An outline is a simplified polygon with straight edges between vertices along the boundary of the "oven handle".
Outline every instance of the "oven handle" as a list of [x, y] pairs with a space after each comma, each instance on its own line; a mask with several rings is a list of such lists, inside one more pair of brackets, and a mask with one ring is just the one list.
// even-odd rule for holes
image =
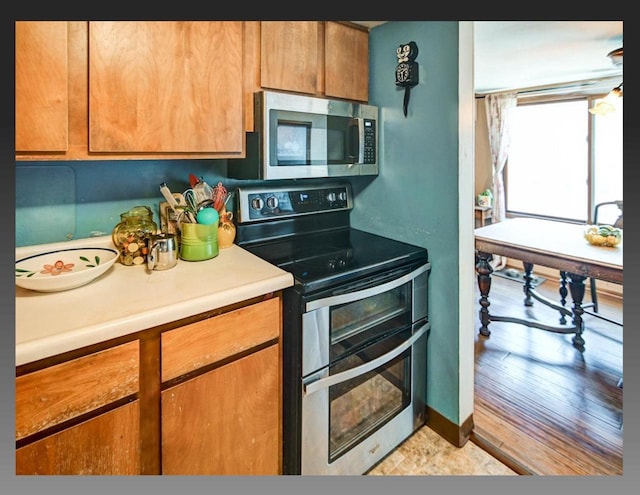
[[427, 322], [422, 326], [406, 341], [389, 352], [369, 362], [340, 373], [323, 378], [317, 379], [311, 377], [303, 381], [303, 393], [307, 395], [311, 394], [321, 389], [349, 380], [373, 370], [385, 364], [393, 359], [410, 347], [428, 331], [431, 323]]
[[339, 305], [380, 294], [400, 286], [416, 278], [421, 274], [430, 270], [432, 263], [428, 262], [415, 270], [405, 275], [382, 284], [378, 285], [376, 280], [370, 281], [372, 286], [365, 289], [345, 293], [311, 301], [306, 303], [305, 312], [309, 312], [323, 307]]

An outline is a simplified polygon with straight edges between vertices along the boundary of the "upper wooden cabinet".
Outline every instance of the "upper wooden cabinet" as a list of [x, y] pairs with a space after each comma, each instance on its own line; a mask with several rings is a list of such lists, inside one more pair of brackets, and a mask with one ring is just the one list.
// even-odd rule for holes
[[68, 41], [67, 22], [61, 21], [32, 22], [27, 21], [18, 21], [15, 25], [15, 150], [34, 152], [47, 151], [62, 152], [68, 150], [68, 59], [67, 55]]
[[255, 130], [253, 119], [253, 94], [261, 89], [278, 90], [368, 103], [369, 69], [369, 33], [365, 28], [344, 22], [326, 21], [245, 21], [244, 52], [245, 127], [247, 131]]
[[237, 153], [243, 150], [242, 67], [242, 22], [205, 22], [167, 21], [154, 22], [102, 21], [89, 24], [89, 151], [108, 152], [187, 152]]
[[[244, 154], [243, 59], [243, 21], [85, 22], [75, 21], [56, 23], [45, 21], [29, 21], [16, 27], [16, 159], [21, 160], [90, 160], [186, 158], [237, 158]], [[53, 131], [67, 130], [69, 135], [58, 139], [69, 143], [41, 144], [43, 137], [51, 138]], [[44, 102], [55, 102], [57, 107], [65, 107], [66, 115], [58, 108], [53, 121], [43, 109], [47, 108]], [[56, 67], [53, 80], [51, 74], [50, 66]], [[60, 94], [69, 95], [68, 102]]]
[[335, 21], [261, 21], [260, 26], [260, 84], [262, 88], [282, 90], [367, 102], [368, 98], [368, 30]]
[[368, 102], [369, 63], [369, 32], [335, 22], [326, 22], [325, 33], [325, 96]]
[[319, 21], [262, 21], [260, 37], [260, 84], [262, 88], [285, 90], [313, 94], [319, 92], [319, 66], [318, 59], [322, 46], [320, 36]]

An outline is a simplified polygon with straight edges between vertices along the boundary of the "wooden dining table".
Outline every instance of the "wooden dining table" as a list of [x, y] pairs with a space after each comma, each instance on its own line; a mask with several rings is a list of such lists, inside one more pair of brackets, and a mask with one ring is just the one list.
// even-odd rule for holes
[[[623, 285], [623, 242], [615, 247], [594, 246], [587, 242], [583, 234], [586, 225], [530, 218], [510, 218], [497, 223], [475, 229], [476, 270], [480, 296], [480, 335], [490, 336], [489, 322], [501, 321], [518, 323], [548, 331], [565, 334], [575, 334], [572, 340], [575, 347], [582, 351], [585, 343], [583, 336], [584, 326], [583, 316], [584, 312], [583, 303], [586, 278], [592, 278]], [[522, 261], [524, 269], [524, 306], [532, 306], [534, 299], [560, 312], [559, 324], [550, 324], [536, 320], [490, 314], [489, 294], [493, 269], [490, 262], [495, 254]], [[543, 297], [532, 286], [532, 272], [535, 265], [557, 269], [562, 274], [558, 301]], [[570, 293], [573, 305], [566, 305], [566, 297]], [[571, 317], [571, 323], [567, 323], [567, 317]]]

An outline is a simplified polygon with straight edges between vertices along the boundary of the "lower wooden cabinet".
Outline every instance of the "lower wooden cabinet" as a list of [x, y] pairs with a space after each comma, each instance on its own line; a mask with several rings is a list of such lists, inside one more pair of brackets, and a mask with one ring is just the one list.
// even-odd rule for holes
[[33, 474], [52, 475], [56, 474], [101, 475], [138, 474], [140, 462], [140, 414], [137, 396], [139, 389], [139, 344], [137, 340], [19, 375], [16, 380], [16, 474]]
[[136, 400], [85, 422], [50, 435], [16, 450], [16, 475], [135, 475], [140, 473], [139, 436], [139, 402]]
[[280, 359], [281, 299], [275, 297], [165, 332], [161, 335], [163, 389], [161, 398], [162, 474], [253, 475], [273, 475], [281, 473], [281, 433], [280, 408], [281, 400]]
[[278, 345], [273, 345], [225, 365], [162, 392], [162, 474], [183, 475], [274, 475], [280, 473], [280, 440]]
[[282, 326], [281, 297], [275, 296], [249, 301], [186, 320], [142, 331], [133, 341], [121, 343], [66, 360], [54, 356], [38, 364], [18, 367], [16, 377], [16, 474], [73, 475], [191, 474], [198, 475], [273, 475], [282, 473], [281, 380], [280, 334]]

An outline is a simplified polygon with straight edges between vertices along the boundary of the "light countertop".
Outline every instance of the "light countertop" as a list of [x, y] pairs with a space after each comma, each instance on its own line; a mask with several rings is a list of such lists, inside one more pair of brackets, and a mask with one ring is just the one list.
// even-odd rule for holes
[[[293, 278], [291, 274], [265, 261], [234, 244], [228, 248], [219, 250], [219, 255], [207, 261], [189, 262], [180, 259], [175, 267], [167, 270], [149, 272], [145, 265], [125, 266], [117, 262], [104, 274], [88, 284], [71, 290], [50, 293], [30, 291], [16, 286], [16, 326], [15, 331], [16, 353], [16, 366], [61, 353], [118, 337], [293, 286]], [[35, 253], [70, 247], [113, 247], [110, 235], [99, 237], [35, 246], [16, 248], [16, 259]]]

